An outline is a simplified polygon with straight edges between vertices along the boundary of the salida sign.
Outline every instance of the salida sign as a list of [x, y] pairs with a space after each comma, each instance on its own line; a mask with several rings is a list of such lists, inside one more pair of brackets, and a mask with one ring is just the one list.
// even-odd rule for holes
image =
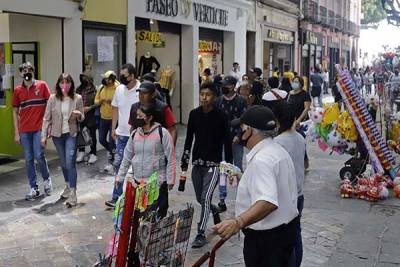
[[161, 15], [175, 17], [179, 16], [179, 10], [181, 10], [181, 15], [185, 17], [189, 17], [193, 9], [194, 18], [197, 22], [213, 24], [223, 26], [228, 26], [228, 11], [223, 9], [217, 8], [207, 5], [194, 2], [190, 0], [146, 0], [146, 11], [149, 13], [155, 13]]
[[200, 40], [199, 43], [199, 51], [200, 53], [204, 53], [219, 54], [220, 52], [220, 48], [221, 44], [217, 42]]

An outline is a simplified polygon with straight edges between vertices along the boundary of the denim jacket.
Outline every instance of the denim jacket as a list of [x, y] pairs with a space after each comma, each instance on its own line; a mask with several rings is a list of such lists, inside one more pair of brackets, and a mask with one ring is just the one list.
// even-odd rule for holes
[[[47, 105], [45, 113], [43, 120], [42, 133], [42, 138], [51, 136], [58, 137], [62, 136], [62, 121], [63, 123], [61, 107], [63, 105], [61, 100], [57, 98], [55, 94], [52, 94], [49, 99]], [[73, 101], [70, 101], [69, 114], [69, 127], [71, 136], [76, 136], [78, 131], [78, 122], [82, 122], [85, 119], [82, 98], [79, 94], [75, 94]], [[71, 118], [72, 111], [79, 110], [82, 114], [81, 118], [77, 120]]]

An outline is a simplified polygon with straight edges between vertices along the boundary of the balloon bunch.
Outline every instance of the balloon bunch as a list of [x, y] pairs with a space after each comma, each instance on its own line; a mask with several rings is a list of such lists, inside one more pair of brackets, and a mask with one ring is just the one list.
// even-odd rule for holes
[[316, 142], [321, 150], [325, 151], [330, 148], [339, 154], [344, 154], [349, 147], [353, 147], [354, 143], [358, 138], [358, 133], [355, 125], [347, 111], [341, 113], [337, 103], [329, 105], [325, 103], [324, 108], [318, 107], [314, 107], [309, 111], [310, 123], [308, 134], [312, 136], [312, 140]]

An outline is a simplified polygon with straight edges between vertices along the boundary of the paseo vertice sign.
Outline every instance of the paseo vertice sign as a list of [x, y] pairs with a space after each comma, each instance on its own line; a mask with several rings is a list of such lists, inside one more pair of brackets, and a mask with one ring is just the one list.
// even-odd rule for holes
[[146, 12], [151, 13], [155, 13], [161, 15], [172, 17], [182, 16], [187, 18], [193, 13], [194, 20], [201, 23], [205, 23], [223, 26], [228, 26], [228, 11], [226, 10], [199, 3], [188, 0], [146, 0]]

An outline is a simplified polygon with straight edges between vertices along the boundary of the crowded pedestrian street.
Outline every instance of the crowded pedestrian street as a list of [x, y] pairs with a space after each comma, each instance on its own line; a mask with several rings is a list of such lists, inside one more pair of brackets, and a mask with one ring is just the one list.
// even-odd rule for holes
[[0, 0], [0, 267], [240, 267], [400, 267], [400, 10], [399, 1], [386, 0], [32, 0]]
[[[90, 266], [97, 261], [98, 254], [103, 252], [114, 229], [111, 220], [112, 212], [103, 205], [110, 193], [110, 186], [113, 182], [113, 177], [98, 172], [98, 166], [78, 165], [79, 176], [82, 177], [79, 193], [81, 202], [76, 209], [70, 210], [61, 203], [58, 196], [62, 189], [61, 171], [57, 167], [56, 161], [51, 161], [49, 167], [54, 176], [54, 196], [43, 198], [33, 202], [27, 202], [19, 197], [24, 194], [24, 170], [2, 174], [0, 204], [1, 220], [0, 225], [1, 233], [0, 252], [1, 266], [15, 267], [24, 266], [61, 266]], [[400, 231], [397, 225], [400, 218], [400, 206], [397, 200], [392, 199], [377, 204], [348, 199], [339, 199], [337, 192], [340, 182], [338, 171], [348, 157], [344, 156], [334, 158], [322, 152], [314, 145], [310, 143], [310, 168], [305, 179], [305, 204], [302, 220], [302, 231], [304, 246], [303, 266], [396, 266], [400, 264], [397, 248]], [[242, 253], [243, 235], [233, 237], [218, 252], [215, 266], [244, 266]], [[188, 203], [193, 203], [195, 198], [191, 185], [187, 185], [188, 190], [182, 193], [175, 190], [170, 195], [171, 210], [178, 210]], [[188, 248], [186, 267], [190, 265], [213, 246], [219, 239], [209, 227], [207, 233], [209, 240], [207, 246], [199, 250]], [[232, 189], [228, 195], [228, 211], [222, 215], [223, 218], [233, 216], [235, 201], [235, 193]], [[200, 216], [198, 206], [195, 206], [195, 221]], [[179, 128], [179, 136], [184, 136], [185, 128]], [[177, 147], [182, 147], [183, 138], [179, 138]], [[99, 159], [99, 163], [106, 161], [104, 155]], [[177, 157], [181, 156], [182, 150], [176, 150]]]

